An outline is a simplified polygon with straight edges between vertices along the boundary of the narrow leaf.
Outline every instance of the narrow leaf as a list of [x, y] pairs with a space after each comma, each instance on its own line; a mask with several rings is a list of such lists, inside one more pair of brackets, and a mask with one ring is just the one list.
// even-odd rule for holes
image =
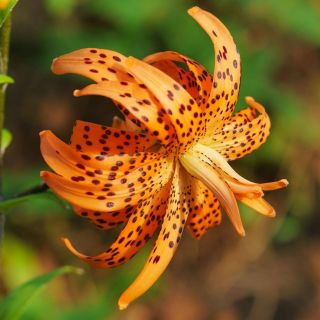
[[14, 83], [14, 79], [13, 78], [9, 76], [4, 74], [0, 74], [0, 84], [7, 84]]
[[6, 210], [7, 210], [13, 207], [24, 203], [31, 200], [51, 200], [61, 204], [62, 207], [65, 207], [65, 204], [53, 194], [50, 192], [40, 192], [42, 193], [37, 193], [18, 197], [6, 200], [0, 202], [0, 210], [3, 210], [6, 214]]
[[10, 13], [11, 12], [18, 2], [18, 0], [10, 0], [8, 4], [7, 4], [3, 10], [0, 10], [0, 28], [1, 28], [4, 22]]
[[0, 319], [5, 320], [12, 320], [19, 319], [27, 305], [30, 301], [39, 291], [43, 287], [58, 276], [68, 273], [74, 273], [79, 275], [83, 273], [83, 270], [81, 269], [69, 266], [65, 266], [60, 268], [27, 282], [14, 290], [5, 297], [0, 303]]
[[2, 130], [1, 141], [1, 147], [0, 152], [2, 156], [5, 152], [5, 151], [10, 144], [12, 140], [12, 135], [10, 131], [6, 129], [4, 129]]

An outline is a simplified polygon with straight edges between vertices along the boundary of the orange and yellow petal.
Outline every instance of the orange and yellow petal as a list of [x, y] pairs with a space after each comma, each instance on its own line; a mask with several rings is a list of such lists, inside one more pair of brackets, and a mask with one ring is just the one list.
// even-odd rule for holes
[[177, 163], [171, 186], [167, 209], [163, 221], [156, 243], [144, 267], [132, 284], [129, 287], [121, 296], [118, 303], [120, 309], [125, 309], [129, 304], [147, 291], [158, 279], [164, 271], [172, 259], [180, 241], [183, 230], [188, 217], [188, 207], [186, 201], [184, 201], [187, 194], [187, 175], [183, 168]]
[[141, 199], [146, 198], [163, 187], [172, 175], [173, 159], [160, 153], [138, 153], [130, 155], [125, 154], [112, 156], [90, 155], [75, 151], [71, 146], [67, 145], [57, 138], [51, 132], [47, 131], [41, 134], [41, 151], [44, 158], [48, 164], [58, 175], [47, 172], [42, 173], [42, 177], [51, 189], [64, 199], [74, 205], [85, 209], [97, 211], [112, 211], [124, 209], [127, 205], [135, 205]]
[[56, 74], [63, 74], [72, 73], [84, 76], [96, 82], [107, 81], [135, 81], [125, 70], [124, 63], [126, 57], [119, 53], [114, 51], [95, 48], [87, 48], [83, 49], [77, 50], [54, 59], [51, 69]]
[[105, 212], [89, 210], [74, 206], [73, 208], [75, 213], [81, 217], [92, 222], [94, 224], [101, 230], [107, 230], [118, 226], [122, 224], [128, 220], [132, 212], [135, 210], [136, 206], [130, 206], [122, 210], [111, 212]]
[[180, 152], [187, 150], [193, 143], [197, 141], [200, 136], [204, 134], [205, 125], [202, 110], [186, 90], [177, 82], [160, 70], [144, 62], [131, 57], [127, 59], [128, 70], [138, 79], [145, 84], [152, 94], [158, 99], [170, 121], [176, 132]]
[[158, 103], [146, 87], [130, 82], [114, 82], [108, 81], [90, 85], [80, 90], [75, 91], [75, 96], [92, 95], [100, 95], [110, 98], [119, 103], [119, 107], [125, 116], [132, 114], [134, 123], [140, 127], [141, 123], [151, 138], [161, 141], [166, 148], [170, 145], [174, 145], [176, 134], [168, 116], [162, 109], [161, 105]]
[[[167, 51], [165, 52], [161, 52], [147, 56], [144, 60], [156, 66], [157, 66], [160, 70], [162, 66], [162, 70], [176, 81], [180, 83], [194, 98], [199, 106], [204, 110], [208, 100], [212, 85], [212, 77], [208, 73], [204, 67], [195, 61], [183, 55], [173, 51]], [[184, 63], [189, 70], [187, 71], [177, 66], [173, 68], [172, 64], [170, 69], [163, 67], [166, 65], [160, 64], [160, 69], [159, 64], [161, 62], [173, 62], [177, 62]]]
[[190, 178], [191, 188], [191, 193], [187, 197], [188, 204], [189, 208], [189, 215], [187, 223], [189, 231], [194, 238], [198, 240], [211, 228], [217, 226], [221, 223], [222, 215], [219, 201], [207, 187], [199, 180], [194, 178]]
[[[250, 97], [246, 97], [246, 101], [248, 105], [256, 110], [259, 114], [254, 117], [251, 115], [244, 121], [243, 112], [235, 114], [229, 121], [225, 122], [223, 129], [215, 132], [212, 136], [206, 136], [206, 139], [202, 141], [202, 143], [208, 145], [220, 153], [226, 160], [234, 160], [242, 157], [252, 152], [260, 147], [266, 140], [270, 132], [270, 120], [263, 106]], [[246, 109], [246, 113], [250, 109]]]
[[132, 210], [128, 221], [117, 237], [113, 244], [105, 251], [97, 255], [93, 256], [84, 255], [76, 250], [68, 239], [64, 239], [64, 241], [69, 250], [78, 257], [92, 266], [98, 268], [108, 268], [118, 266], [127, 262], [141, 249], [152, 236], [157, 229], [165, 212], [170, 186], [167, 185], [158, 193], [147, 199], [140, 201], [136, 207]]
[[112, 155], [122, 153], [131, 154], [146, 151], [155, 144], [155, 140], [143, 133], [129, 132], [124, 130], [83, 121], [78, 120], [74, 126], [72, 135], [70, 141], [70, 145], [77, 150], [85, 153], [105, 155]]
[[242, 236], [246, 235], [245, 234], [235, 196], [230, 187], [221, 176], [212, 166], [205, 162], [201, 160], [197, 154], [191, 150], [190, 151], [180, 156], [179, 160], [187, 171], [189, 172], [189, 174], [198, 179], [217, 197], [221, 205], [226, 212], [230, 220], [238, 233]]
[[227, 161], [220, 153], [216, 151], [212, 148], [201, 144], [196, 144], [192, 150], [196, 153], [198, 159], [204, 161], [217, 171], [223, 178], [235, 194], [244, 196], [251, 199], [256, 198], [263, 196], [263, 191], [269, 191], [283, 188], [288, 185], [288, 181], [285, 179], [283, 179], [276, 181], [264, 183], [258, 183], [252, 182], [244, 178], [234, 171]]
[[218, 126], [222, 126], [224, 120], [228, 119], [232, 115], [235, 106], [237, 102], [240, 83], [241, 74], [240, 57], [232, 37], [228, 30], [219, 19], [210, 13], [201, 9], [198, 7], [193, 7], [188, 12], [199, 24], [206, 32], [209, 36], [214, 46], [215, 56], [213, 82], [209, 100], [206, 109], [206, 118], [208, 119], [207, 128], [209, 134]]
[[252, 199], [246, 197], [241, 195], [237, 196], [236, 194], [237, 199], [239, 200], [247, 206], [253, 209], [259, 213], [266, 216], [271, 217], [275, 217], [276, 213], [273, 207], [266, 201], [261, 197]]

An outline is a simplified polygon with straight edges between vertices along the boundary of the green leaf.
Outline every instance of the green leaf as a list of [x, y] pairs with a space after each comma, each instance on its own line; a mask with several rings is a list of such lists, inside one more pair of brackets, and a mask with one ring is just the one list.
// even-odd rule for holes
[[0, 10], [0, 28], [1, 28], [6, 19], [18, 2], [18, 0], [10, 0], [8, 5], [7, 6], [4, 10]]
[[4, 129], [2, 130], [1, 141], [1, 148], [0, 152], [2, 156], [3, 155], [5, 151], [10, 144], [12, 140], [12, 135], [10, 131], [6, 129]]
[[64, 207], [64, 203], [60, 201], [60, 199], [55, 196], [50, 192], [39, 192], [41, 193], [37, 193], [19, 197], [2, 201], [0, 203], [0, 210], [7, 210], [13, 207], [24, 203], [30, 200], [38, 200], [46, 199], [55, 201], [59, 201], [59, 203]]
[[76, 0], [46, 0], [45, 3], [47, 11], [53, 15], [61, 17], [65, 17], [69, 16], [72, 12], [74, 8], [77, 3]]
[[68, 273], [83, 274], [83, 270], [81, 269], [70, 266], [65, 266], [58, 269], [36, 278], [22, 285], [14, 290], [5, 297], [0, 304], [0, 319], [5, 320], [10, 320], [19, 319], [27, 305], [30, 301], [39, 291], [43, 287], [58, 276]]
[[9, 76], [4, 74], [0, 74], [0, 84], [7, 84], [14, 83], [14, 79], [13, 78]]

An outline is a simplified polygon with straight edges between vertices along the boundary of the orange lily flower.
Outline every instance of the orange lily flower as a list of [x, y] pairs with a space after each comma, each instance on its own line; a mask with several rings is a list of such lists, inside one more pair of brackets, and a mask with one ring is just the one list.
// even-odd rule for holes
[[68, 239], [64, 239], [66, 246], [77, 256], [94, 267], [103, 268], [115, 267], [126, 262], [139, 251], [160, 227], [160, 231], [154, 247], [142, 271], [131, 285], [120, 297], [119, 306], [122, 310], [149, 289], [161, 275], [172, 258], [186, 226], [197, 240], [209, 229], [221, 223], [221, 206], [240, 235], [245, 235], [237, 203], [237, 199], [262, 214], [273, 218], [275, 211], [263, 198], [263, 192], [285, 187], [289, 183], [285, 179], [267, 183], [254, 183], [243, 178], [232, 169], [228, 162], [250, 153], [266, 141], [270, 128], [270, 120], [263, 107], [251, 98], [246, 98], [247, 107], [234, 115], [240, 84], [240, 58], [231, 35], [223, 24], [213, 15], [197, 7], [193, 7], [188, 12], [210, 36], [215, 49], [215, 70], [212, 77], [199, 63], [176, 52], [162, 52], [146, 57], [143, 61], [108, 50], [98, 49], [83, 49], [62, 56], [54, 60], [52, 69], [55, 74], [76, 73], [92, 79], [95, 83], [74, 92], [74, 96], [99, 95], [113, 99], [124, 115], [126, 120], [115, 119], [113, 128], [77, 120], [69, 146], [48, 131], [41, 132], [41, 152], [47, 163], [56, 173], [42, 172], [41, 177], [55, 193], [73, 205], [76, 213], [90, 220], [103, 230], [125, 223], [116, 241], [105, 251], [92, 257], [78, 252]]

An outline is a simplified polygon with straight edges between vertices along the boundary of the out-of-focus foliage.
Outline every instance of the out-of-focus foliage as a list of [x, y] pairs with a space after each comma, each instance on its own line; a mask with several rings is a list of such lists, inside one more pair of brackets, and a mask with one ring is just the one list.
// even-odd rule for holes
[[3, 299], [0, 304], [0, 316], [2, 320], [14, 320], [20, 318], [29, 301], [37, 294], [40, 289], [51, 281], [55, 278], [61, 275], [68, 273], [72, 273], [81, 274], [83, 270], [74, 268], [75, 267], [65, 266], [53, 271], [49, 273], [38, 277], [22, 285], [14, 290]]
[[3, 6], [0, 11], [0, 28], [8, 16], [11, 11], [12, 13], [13, 8], [15, 7], [18, 2], [18, 0], [11, 0], [7, 1], [3, 1]]
[[5, 84], [14, 83], [14, 79], [13, 79], [9, 76], [8, 75], [0, 74], [0, 84]]
[[10, 131], [6, 129], [3, 129], [2, 132], [1, 137], [2, 141], [1, 142], [1, 146], [0, 153], [3, 155], [5, 151], [9, 146], [12, 141], [12, 135]]
[[118, 232], [110, 231], [103, 233], [74, 215], [68, 206], [52, 200], [51, 193], [24, 198], [17, 204], [14, 199], [3, 202], [2, 206], [11, 206], [7, 218], [0, 281], [0, 288], [2, 296], [40, 273], [44, 273], [67, 263], [83, 267], [87, 270], [83, 277], [59, 278], [29, 304], [22, 319], [176, 319], [320, 319], [320, 231], [319, 192], [320, 168], [319, 154], [320, 136], [319, 118], [320, 114], [320, 5], [318, 0], [222, 0], [218, 1], [150, 0], [36, 0], [19, 2], [14, 11], [11, 54], [9, 73], [13, 75], [16, 84], [9, 86], [6, 125], [16, 138], [5, 154], [5, 196], [9, 197], [40, 183], [38, 172], [45, 167], [38, 151], [38, 132], [49, 128], [63, 138], [69, 137], [74, 121], [80, 119], [109, 125], [116, 109], [103, 98], [92, 97], [72, 98], [72, 90], [88, 82], [79, 77], [71, 76], [58, 77], [50, 74], [50, 65], [53, 58], [61, 54], [84, 47], [102, 47], [141, 58], [155, 51], [175, 50], [193, 58], [213, 71], [213, 50], [208, 37], [187, 14], [186, 10], [193, 5], [198, 5], [214, 13], [228, 26], [236, 41], [241, 55], [243, 70], [240, 96], [238, 108], [244, 107], [244, 96], [249, 95], [264, 104], [272, 120], [271, 134], [266, 144], [253, 154], [233, 163], [237, 171], [252, 180], [265, 181], [285, 177], [290, 183], [288, 189], [275, 192], [267, 198], [276, 208], [278, 215], [273, 221], [259, 216], [242, 205], [241, 210], [247, 230], [247, 237], [239, 240], [225, 217], [221, 227], [212, 230], [198, 243], [185, 234], [174, 261], [156, 289], [121, 314], [116, 308], [116, 301], [120, 293], [132, 280], [146, 259], [146, 249], [127, 265], [113, 270], [93, 270], [82, 263], [65, 250], [60, 240], [61, 235], [70, 237], [81, 251], [92, 254], [104, 250]]

